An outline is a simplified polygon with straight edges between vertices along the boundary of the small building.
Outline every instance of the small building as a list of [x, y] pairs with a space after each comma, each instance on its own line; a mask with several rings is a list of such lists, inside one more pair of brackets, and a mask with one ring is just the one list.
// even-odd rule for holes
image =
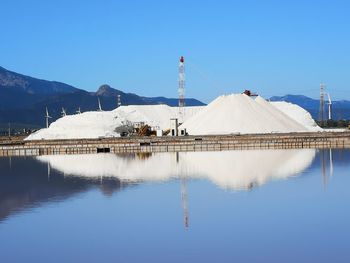
[[178, 136], [178, 129], [179, 125], [178, 120], [177, 118], [173, 118], [169, 120], [171, 121], [170, 128], [170, 136]]

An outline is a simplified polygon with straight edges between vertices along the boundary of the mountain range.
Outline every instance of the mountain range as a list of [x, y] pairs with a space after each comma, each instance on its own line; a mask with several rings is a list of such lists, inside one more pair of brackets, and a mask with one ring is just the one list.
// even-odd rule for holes
[[[68, 114], [75, 114], [79, 107], [82, 112], [87, 111], [98, 110], [98, 99], [100, 99], [103, 110], [111, 110], [117, 107], [117, 98], [120, 94], [122, 105], [143, 105], [166, 104], [170, 106], [178, 106], [178, 98], [154, 97], [146, 97], [131, 93], [126, 93], [120, 90], [113, 88], [106, 84], [100, 86], [96, 92], [89, 92], [61, 82], [44, 80], [31, 77], [10, 71], [0, 66], [0, 130], [4, 130], [10, 122], [12, 127], [23, 128], [37, 128], [45, 126], [44, 114], [47, 107], [53, 120], [59, 118], [63, 107]], [[270, 98], [271, 101], [287, 101], [298, 105], [309, 111], [315, 119], [318, 119], [319, 105], [319, 100], [314, 99], [301, 95], [287, 95], [285, 96], [275, 96]], [[350, 101], [332, 101], [332, 116], [334, 120], [345, 119], [350, 119]], [[206, 104], [193, 98], [189, 98], [185, 100], [185, 104], [189, 106], [201, 106]], [[326, 114], [328, 108], [326, 104], [325, 108]]]
[[[143, 105], [166, 104], [170, 106], [177, 106], [178, 102], [178, 98], [154, 97], [144, 97], [131, 93], [127, 93], [113, 88], [108, 85], [104, 84], [95, 92], [89, 92], [60, 82], [43, 80], [23, 75], [0, 67], [0, 129], [8, 126], [8, 123], [12, 123], [12, 127], [20, 127], [37, 128], [45, 126], [44, 114], [47, 106], [53, 121], [61, 116], [62, 106], [68, 114], [76, 113], [79, 107], [82, 112], [87, 111], [98, 110], [98, 99], [101, 100], [102, 110], [111, 110], [117, 107], [117, 96], [120, 95], [122, 105]], [[189, 106], [200, 106], [205, 104], [198, 100], [191, 98], [185, 99], [185, 104]]]
[[[271, 101], [284, 101], [296, 104], [300, 106], [309, 111], [315, 120], [319, 119], [320, 100], [310, 98], [306, 96], [300, 95], [287, 95], [283, 96], [275, 96], [270, 98]], [[332, 101], [331, 107], [332, 119], [335, 120], [343, 120], [341, 119], [350, 120], [350, 101], [344, 100], [338, 101]], [[327, 119], [328, 117], [328, 101], [325, 101], [324, 112], [324, 118]]]

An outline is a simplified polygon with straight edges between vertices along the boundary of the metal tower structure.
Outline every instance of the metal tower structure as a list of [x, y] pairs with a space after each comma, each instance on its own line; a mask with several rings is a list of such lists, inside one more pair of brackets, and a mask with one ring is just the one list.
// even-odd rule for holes
[[324, 84], [320, 84], [320, 98], [319, 115], [319, 120], [321, 123], [322, 126], [324, 122], [324, 104], [325, 90], [325, 86]]
[[[179, 66], [179, 75], [178, 84], [179, 102], [179, 109], [180, 117], [183, 117], [184, 113], [185, 99], [185, 74], [184, 57], [182, 56], [180, 57]], [[184, 120], [179, 120], [182, 121]]]
[[46, 106], [46, 116], [45, 114], [46, 122], [46, 128], [50, 127], [49, 126], [49, 119], [52, 118], [49, 114], [48, 109]]

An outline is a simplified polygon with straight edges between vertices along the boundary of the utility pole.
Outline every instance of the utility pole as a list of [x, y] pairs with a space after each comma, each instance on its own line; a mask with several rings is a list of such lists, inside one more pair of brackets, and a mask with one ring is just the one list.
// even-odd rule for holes
[[324, 126], [324, 100], [325, 90], [325, 86], [324, 84], [320, 84], [320, 98], [319, 115], [319, 120], [321, 124], [321, 126]]

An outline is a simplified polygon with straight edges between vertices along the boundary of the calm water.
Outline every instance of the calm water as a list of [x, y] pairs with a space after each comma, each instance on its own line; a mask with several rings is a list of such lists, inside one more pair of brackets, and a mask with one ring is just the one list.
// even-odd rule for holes
[[111, 154], [56, 156], [45, 156], [29, 158], [0, 158], [0, 262], [211, 262], [350, 262], [350, 190], [350, 150], [253, 150], [248, 151], [140, 154], [117, 155]]

